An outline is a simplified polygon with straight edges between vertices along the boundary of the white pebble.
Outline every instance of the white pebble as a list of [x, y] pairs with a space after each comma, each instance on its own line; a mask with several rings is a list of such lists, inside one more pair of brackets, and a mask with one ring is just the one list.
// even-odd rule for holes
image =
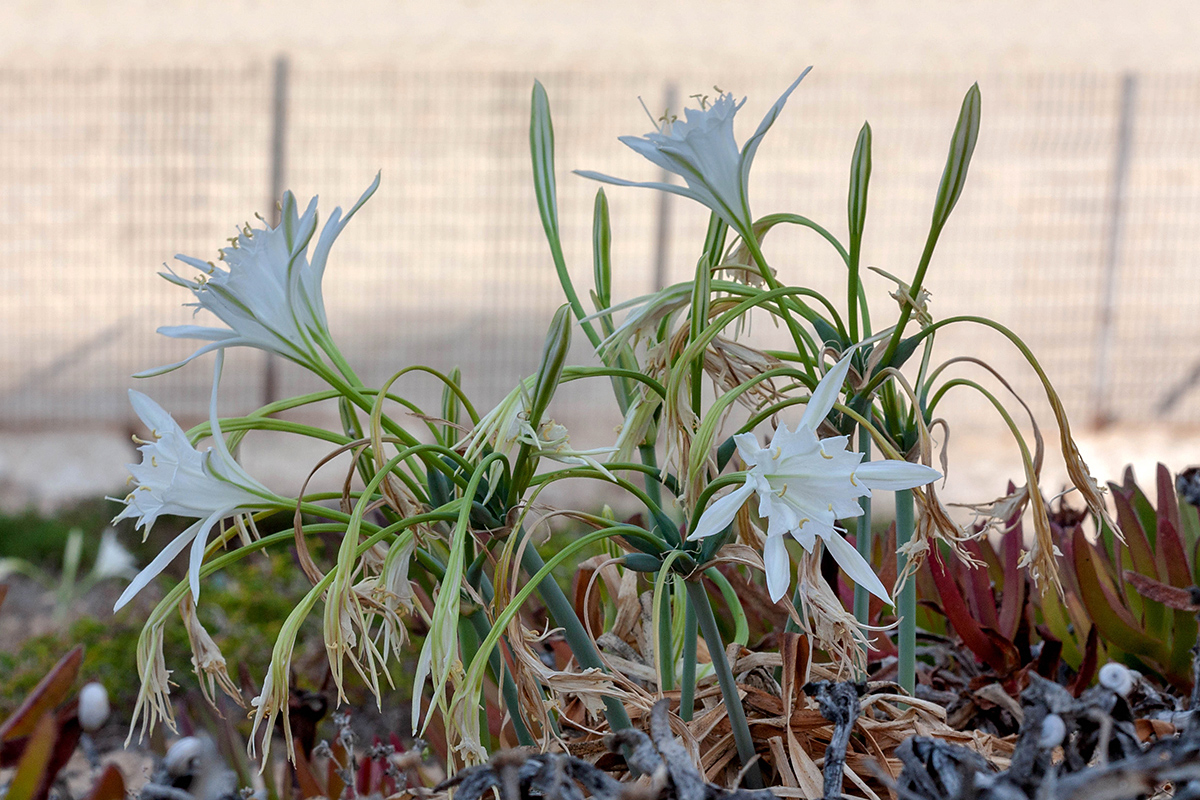
[[177, 778], [194, 773], [206, 759], [208, 749], [206, 741], [196, 736], [189, 736], [181, 738], [171, 745], [164, 758], [164, 765], [168, 774], [173, 778]]
[[1101, 686], [1123, 697], [1127, 696], [1132, 691], [1134, 684], [1134, 679], [1131, 671], [1124, 666], [1114, 662], [1109, 662], [1099, 669], [1099, 682]]
[[1043, 749], [1051, 749], [1061, 744], [1065, 738], [1066, 732], [1065, 722], [1059, 715], [1051, 713], [1043, 719], [1038, 742], [1039, 747]]
[[110, 714], [110, 706], [107, 692], [104, 686], [98, 682], [91, 682], [82, 687], [79, 694], [78, 715], [81, 727], [87, 732], [91, 733], [101, 728]]

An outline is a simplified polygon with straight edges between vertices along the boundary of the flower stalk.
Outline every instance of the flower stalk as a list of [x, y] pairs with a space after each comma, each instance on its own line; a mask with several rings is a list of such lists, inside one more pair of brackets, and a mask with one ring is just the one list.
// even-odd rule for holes
[[698, 626], [704, 637], [710, 656], [713, 669], [717, 676], [739, 757], [745, 771], [744, 784], [751, 789], [761, 789], [764, 784], [755, 756], [755, 747], [734, 675], [726, 658], [724, 648], [707, 593], [701, 582], [687, 581], [687, 590], [691, 607], [695, 609]]
[[[898, 676], [897, 681], [902, 688], [911, 695], [915, 693], [916, 637], [916, 580], [911, 575], [904, 583], [898, 594], [896, 606], [899, 618], [898, 635]], [[914, 530], [914, 504], [912, 492], [908, 490], [895, 492], [897, 557], [897, 575], [904, 575], [908, 564], [908, 557], [902, 548], [912, 540]]]

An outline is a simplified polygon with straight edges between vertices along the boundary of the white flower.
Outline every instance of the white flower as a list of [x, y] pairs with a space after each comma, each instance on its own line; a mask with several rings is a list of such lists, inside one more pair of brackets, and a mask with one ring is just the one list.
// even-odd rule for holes
[[637, 182], [620, 179], [590, 171], [575, 171], [581, 176], [616, 185], [654, 188], [691, 198], [708, 207], [742, 236], [750, 235], [752, 220], [748, 199], [748, 178], [754, 155], [763, 137], [779, 115], [789, 96], [809, 70], [807, 68], [784, 93], [765, 116], [755, 132], [739, 151], [733, 132], [733, 118], [746, 100], [736, 104], [731, 93], [723, 93], [707, 108], [685, 110], [685, 121], [667, 121], [661, 128], [642, 137], [624, 136], [619, 140], [658, 166], [683, 178], [685, 187], [663, 182]]
[[615, 453], [618, 448], [610, 447], [581, 450], [573, 450], [567, 428], [551, 419], [541, 421], [536, 431], [529, 420], [530, 404], [526, 382], [522, 382], [496, 407], [483, 416], [473, 429], [458, 446], [464, 448], [464, 457], [470, 461], [482, 455], [484, 446], [490, 444], [494, 452], [510, 457], [515, 449], [523, 445], [530, 446], [530, 457], [545, 458], [569, 465], [592, 467], [612, 480], [611, 473], [594, 457]]
[[118, 542], [115, 532], [111, 527], [103, 531], [96, 559], [92, 569], [92, 577], [96, 580], [101, 580], [113, 577], [131, 577], [136, 573], [136, 569], [134, 556]]
[[169, 271], [161, 273], [166, 280], [191, 290], [198, 302], [188, 305], [209, 311], [228, 327], [208, 327], [193, 325], [160, 327], [158, 332], [169, 337], [209, 341], [182, 361], [137, 374], [142, 378], [171, 371], [210, 351], [236, 346], [247, 346], [273, 352], [308, 367], [322, 362], [321, 343], [329, 339], [321, 280], [332, 244], [351, 218], [379, 186], [379, 175], [343, 219], [340, 207], [335, 209], [323, 228], [310, 262], [306, 251], [317, 226], [317, 198], [313, 197], [303, 215], [299, 215], [293, 193], [285, 192], [281, 206], [281, 225], [254, 230], [247, 224], [221, 253], [217, 263], [177, 254], [176, 259], [203, 272], [193, 281]]
[[213, 438], [217, 448], [201, 452], [193, 447], [184, 431], [163, 408], [146, 395], [130, 389], [130, 400], [137, 414], [150, 430], [153, 440], [141, 444], [142, 463], [128, 467], [137, 485], [124, 499], [126, 507], [113, 519], [113, 523], [132, 517], [146, 535], [160, 515], [170, 515], [197, 518], [197, 522], [181, 533], [138, 574], [116, 602], [114, 610], [119, 610], [190, 544], [189, 577], [193, 598], [199, 599], [199, 576], [209, 532], [221, 520], [235, 514], [274, 507], [273, 495], [261, 484], [246, 473], [229, 454], [214, 417]]
[[763, 554], [769, 592], [776, 603], [786, 592], [790, 583], [790, 560], [784, 544], [784, 534], [790, 534], [810, 552], [819, 536], [849, 578], [890, 604], [888, 593], [866, 560], [840, 534], [835, 521], [862, 514], [857, 498], [871, 495], [871, 489], [902, 490], [927, 484], [942, 476], [933, 468], [896, 460], [861, 464], [862, 454], [845, 450], [849, 439], [845, 435], [818, 440], [816, 429], [832, 409], [848, 372], [851, 357], [847, 355], [819, 382], [794, 433], [783, 425], [777, 430], [768, 448], [761, 448], [752, 432], [734, 436], [740, 455], [750, 468], [744, 486], [712, 503], [702, 515], [689, 539], [695, 540], [719, 533], [728, 525], [751, 494], [759, 495], [759, 515], [768, 520], [767, 539]]

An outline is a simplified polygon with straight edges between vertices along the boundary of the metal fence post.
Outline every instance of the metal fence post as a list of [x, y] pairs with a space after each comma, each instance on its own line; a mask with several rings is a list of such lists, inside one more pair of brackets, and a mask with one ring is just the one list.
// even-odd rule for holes
[[[279, 203], [284, 189], [285, 174], [286, 136], [289, 76], [289, 59], [285, 54], [281, 54], [274, 60], [271, 115], [270, 166], [268, 207], [272, 226], [278, 226], [281, 220]], [[268, 352], [264, 354], [262, 397], [262, 404], [266, 405], [278, 399], [278, 357]]]
[[[656, 291], [666, 287], [670, 244], [671, 200], [672, 196], [670, 192], [661, 191], [657, 193], [658, 197], [654, 246], [654, 280], [653, 289]], [[664, 97], [666, 112], [669, 116], [671, 108], [677, 103], [677, 86], [672, 82], [668, 82], [664, 88]], [[665, 182], [671, 182], [671, 175], [663, 169], [661, 180]]]
[[1112, 421], [1113, 413], [1108, 401], [1109, 391], [1109, 372], [1114, 338], [1116, 291], [1124, 229], [1125, 199], [1135, 115], [1138, 77], [1135, 73], [1127, 72], [1122, 76], [1118, 125], [1111, 180], [1108, 219], [1108, 237], [1103, 279], [1103, 289], [1100, 301], [1093, 382], [1092, 413], [1093, 424], [1101, 428]]

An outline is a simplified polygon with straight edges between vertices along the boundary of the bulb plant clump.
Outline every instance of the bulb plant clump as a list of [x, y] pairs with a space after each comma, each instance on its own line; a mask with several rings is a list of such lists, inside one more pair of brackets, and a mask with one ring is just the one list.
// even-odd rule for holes
[[[560, 243], [554, 135], [547, 92], [534, 84], [530, 125], [533, 189], [565, 303], [552, 318], [537, 367], [494, 410], [479, 412], [452, 365], [405, 365], [378, 387], [364, 383], [332, 338], [322, 297], [322, 281], [335, 241], [379, 186], [379, 176], [346, 215], [336, 208], [318, 234], [318, 204], [283, 195], [279, 225], [245, 226], [215, 262], [180, 256], [198, 275], [164, 274], [221, 324], [159, 329], [164, 335], [206, 341], [186, 360], [142, 374], [161, 374], [215, 351], [209, 421], [185, 432], [145, 393], [130, 396], [148, 431], [122, 513], [147, 531], [160, 513], [196, 520], [137, 575], [117, 605], [129, 602], [187, 549], [187, 579], [165, 591], [146, 623], [136, 654], [142, 687], [133, 722], [143, 728], [173, 721], [163, 629], [172, 613], [183, 613], [204, 684], [238, 696], [218, 646], [196, 617], [204, 584], [254, 553], [291, 550], [312, 588], [284, 620], [249, 712], [255, 730], [249, 741], [265, 757], [277, 719], [291, 753], [290, 676], [303, 622], [319, 616], [335, 699], [345, 702], [347, 682], [359, 681], [379, 698], [389, 691], [390, 666], [409, 646], [410, 625], [423, 631], [411, 703], [413, 734], [442, 728], [450, 769], [481, 764], [505, 744], [548, 748], [653, 718], [677, 726], [707, 720], [702, 737], [719, 729], [724, 753], [701, 753], [694, 732], [685, 739], [706, 764], [742, 765], [750, 789], [764, 784], [756, 756], [780, 754], [752, 733], [746, 711], [756, 691], [801, 708], [808, 678], [865, 679], [871, 638], [897, 653], [898, 694], [865, 697], [874, 714], [936, 714], [914, 691], [916, 586], [930, 552], [971, 564], [986, 531], [1031, 511], [1034, 535], [1016, 558], [1038, 593], [1063, 592], [1052, 531], [1039, 484], [1045, 446], [1034, 421], [1032, 443], [1008, 399], [987, 387], [1008, 382], [975, 353], [935, 362], [933, 340], [950, 326], [984, 326], [1019, 351], [1037, 375], [1054, 415], [1063, 457], [1080, 497], [1096, 516], [1108, 520], [1099, 490], [1078, 453], [1059, 397], [1033, 355], [1017, 336], [997, 322], [978, 316], [933, 317], [926, 285], [937, 242], [963, 192], [980, 127], [980, 89], [966, 92], [934, 200], [926, 243], [907, 282], [897, 281], [895, 317], [872, 323], [863, 263], [872, 159], [872, 129], [864, 123], [851, 157], [845, 238], [797, 213], [756, 214], [747, 186], [757, 152], [808, 70], [779, 99], [740, 147], [733, 126], [745, 101], [725, 92], [622, 142], [684, 183], [638, 183], [581, 170], [584, 179], [675, 193], [696, 202], [710, 217], [693, 278], [643, 297], [614, 299], [610, 212], [604, 188], [594, 195], [592, 286], [581, 294]], [[1025, 468], [1023, 484], [977, 510], [981, 525], [955, 523], [936, 493], [946, 461], [931, 437], [948, 394], [966, 389], [984, 396], [1011, 432]], [[234, 454], [249, 431], [314, 438], [353, 463], [340, 495], [270, 491], [240, 466]], [[325, 388], [230, 418], [218, 413], [223, 353], [234, 346], [277, 353], [321, 379]], [[610, 387], [623, 423], [615, 440], [581, 448], [551, 416], [558, 387], [577, 380]], [[801, 226], [829, 243], [829, 266], [845, 279], [845, 295], [831, 298], [799, 283], [804, 273], [766, 240], [778, 226]], [[616, 487], [640, 512], [627, 519], [588, 508], [548, 509], [538, 498], [551, 485], [596, 481]], [[895, 546], [882, 554], [872, 535], [872, 495], [896, 492]], [[534, 545], [550, 516], [567, 516], [586, 530], [546, 552]], [[336, 405], [342, 425], [333, 431], [290, 420], [283, 413], [319, 403]], [[422, 408], [406, 397], [416, 380], [435, 381], [444, 389], [441, 408]], [[783, 343], [769, 348], [749, 334], [751, 318], [768, 319], [783, 331]], [[256, 523], [273, 514], [290, 514], [295, 529], [261, 536]], [[596, 356], [589, 364], [568, 363], [569, 343], [580, 334]], [[582, 562], [569, 593], [557, 582]], [[767, 637], [749, 650], [750, 624]], [[313, 555], [315, 539], [337, 544]]]

